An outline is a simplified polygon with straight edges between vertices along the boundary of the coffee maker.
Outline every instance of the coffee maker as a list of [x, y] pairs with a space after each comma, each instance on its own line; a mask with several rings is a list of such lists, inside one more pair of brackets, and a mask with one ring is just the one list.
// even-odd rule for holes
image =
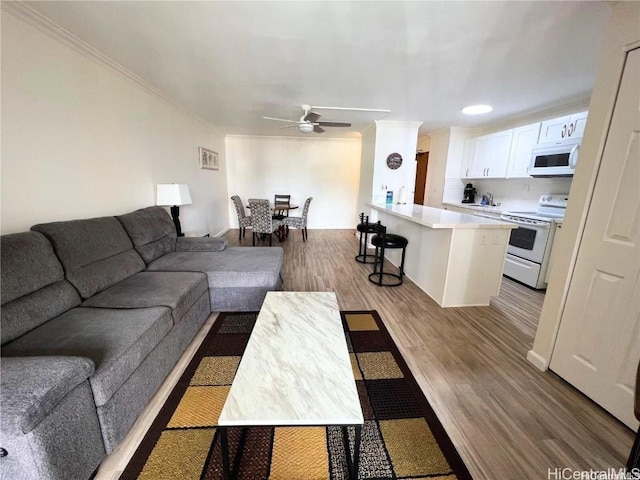
[[474, 188], [472, 184], [470, 183], [469, 183], [465, 185], [463, 196], [462, 203], [474, 203], [475, 201], [475, 195], [477, 192], [476, 188]]

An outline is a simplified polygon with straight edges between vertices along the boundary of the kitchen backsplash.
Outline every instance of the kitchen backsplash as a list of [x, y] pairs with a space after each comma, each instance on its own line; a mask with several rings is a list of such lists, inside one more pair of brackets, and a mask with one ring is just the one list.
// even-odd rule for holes
[[554, 177], [556, 178], [484, 179], [472, 180], [450, 179], [445, 180], [443, 196], [443, 203], [461, 203], [463, 196], [463, 190], [466, 183], [472, 183], [477, 190], [476, 203], [480, 202], [482, 194], [489, 193], [493, 195], [494, 203], [500, 203], [503, 210], [530, 211], [536, 210], [539, 197], [547, 193], [568, 193], [570, 189], [572, 178]]

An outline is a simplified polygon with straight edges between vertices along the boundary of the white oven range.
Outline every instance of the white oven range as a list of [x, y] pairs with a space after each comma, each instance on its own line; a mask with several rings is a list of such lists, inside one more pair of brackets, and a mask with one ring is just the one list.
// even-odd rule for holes
[[556, 229], [564, 216], [569, 195], [563, 194], [545, 194], [539, 199], [537, 212], [505, 212], [500, 216], [501, 220], [519, 225], [517, 229], [512, 230], [507, 251], [504, 271], [504, 275], [537, 289], [544, 289], [547, 285], [545, 279]]

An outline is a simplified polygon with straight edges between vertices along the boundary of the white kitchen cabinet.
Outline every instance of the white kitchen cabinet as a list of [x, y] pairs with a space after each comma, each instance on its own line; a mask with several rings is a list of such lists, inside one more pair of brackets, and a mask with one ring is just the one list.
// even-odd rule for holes
[[572, 139], [577, 139], [582, 137], [588, 114], [588, 112], [582, 112], [552, 119], [542, 122], [538, 143], [548, 143], [552, 144], [559, 143]]
[[588, 116], [588, 112], [582, 112], [577, 114], [571, 115], [571, 121], [570, 126], [572, 123], [573, 127], [569, 132], [569, 138], [580, 138], [583, 136]]
[[476, 138], [473, 144], [473, 151], [469, 173], [465, 178], [502, 178], [506, 177], [513, 130], [508, 130]]
[[520, 127], [513, 129], [513, 136], [510, 149], [509, 159], [507, 173], [507, 178], [529, 178], [528, 170], [531, 159], [532, 148], [537, 144], [541, 127], [541, 123], [536, 123], [529, 125]]
[[472, 138], [464, 141], [463, 153], [460, 172], [460, 178], [469, 178], [469, 176], [472, 160], [474, 146], [476, 138]]

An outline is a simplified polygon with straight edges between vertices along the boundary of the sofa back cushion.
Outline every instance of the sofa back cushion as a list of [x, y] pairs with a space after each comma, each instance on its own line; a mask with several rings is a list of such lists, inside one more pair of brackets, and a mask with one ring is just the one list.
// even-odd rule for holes
[[95, 218], [34, 225], [31, 230], [43, 233], [51, 243], [65, 270], [65, 276], [77, 289], [83, 298], [87, 298], [145, 269], [144, 261], [133, 248], [131, 241], [119, 221], [114, 217]]
[[1, 267], [0, 271], [1, 285], [0, 343], [4, 344], [22, 335], [64, 312], [80, 304], [80, 297], [71, 284], [64, 279], [63, 269], [49, 242], [42, 234], [35, 232], [24, 232], [0, 237], [0, 245]]
[[138, 210], [128, 214], [117, 217], [130, 237], [136, 250], [148, 264], [167, 253], [176, 251], [176, 240], [177, 236], [174, 224], [167, 211], [161, 207], [154, 206]]

